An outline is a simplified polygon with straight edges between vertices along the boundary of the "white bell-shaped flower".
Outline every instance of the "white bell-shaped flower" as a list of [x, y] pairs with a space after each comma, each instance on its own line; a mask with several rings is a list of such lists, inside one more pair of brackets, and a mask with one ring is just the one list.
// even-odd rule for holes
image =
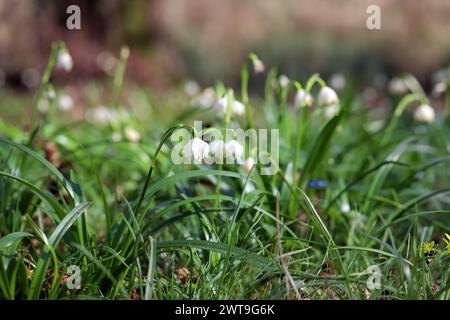
[[330, 119], [334, 117], [339, 113], [340, 109], [340, 108], [339, 104], [330, 104], [332, 105], [327, 105], [324, 109], [324, 115], [326, 119]]
[[416, 122], [423, 123], [431, 123], [434, 121], [435, 117], [435, 113], [434, 109], [430, 105], [424, 104], [419, 106], [416, 110], [414, 114], [414, 118]]
[[281, 87], [284, 88], [288, 86], [290, 82], [290, 80], [287, 76], [283, 74], [283, 75], [280, 76], [278, 80]]
[[183, 153], [185, 158], [190, 159], [194, 158], [194, 161], [199, 163], [203, 161], [209, 154], [209, 145], [201, 139], [199, 138], [194, 138], [187, 143], [183, 149]]
[[335, 90], [327, 86], [323, 87], [322, 87], [319, 93], [318, 97], [318, 101], [319, 105], [328, 105], [337, 104], [339, 101], [338, 95], [336, 94]]
[[239, 160], [241, 159], [244, 153], [244, 148], [238, 141], [234, 140], [230, 140], [230, 141], [226, 143], [226, 148], [225, 146], [227, 160], [229, 159], [230, 161]]
[[252, 60], [254, 71], [256, 74], [261, 73], [263, 73], [265, 70], [265, 66], [263, 62], [258, 58], [256, 58]]
[[71, 56], [67, 50], [63, 49], [62, 49], [58, 51], [56, 61], [56, 67], [64, 70], [68, 72], [69, 72], [72, 70], [73, 66], [73, 60]]
[[223, 140], [214, 140], [209, 143], [209, 159], [211, 163], [215, 163], [219, 164], [223, 163], [223, 159], [225, 154], [225, 144]]
[[250, 157], [249, 156], [241, 166], [242, 170], [247, 174], [249, 174], [251, 170], [255, 164], [256, 162], [254, 158]]
[[[245, 108], [244, 104], [236, 100], [234, 100], [232, 106], [232, 113], [236, 115], [241, 116], [245, 114]], [[221, 113], [226, 114], [227, 110], [228, 102], [228, 98], [229, 97], [225, 96], [218, 100], [218, 101], [216, 105], [217, 110]]]
[[296, 94], [295, 97], [295, 106], [298, 107], [302, 107], [304, 106], [311, 107], [313, 103], [313, 99], [311, 95], [312, 94], [307, 93], [304, 89], [299, 89]]

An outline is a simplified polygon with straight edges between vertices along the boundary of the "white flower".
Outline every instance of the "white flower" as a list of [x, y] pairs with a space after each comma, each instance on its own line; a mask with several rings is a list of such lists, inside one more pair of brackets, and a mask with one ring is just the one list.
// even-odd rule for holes
[[187, 95], [192, 96], [193, 96], [199, 93], [200, 89], [200, 87], [196, 81], [190, 80], [191, 81], [187, 81], [184, 85], [184, 90]]
[[239, 116], [241, 116], [245, 114], [245, 105], [238, 101], [234, 101], [232, 108], [233, 113]]
[[436, 98], [440, 97], [441, 95], [447, 91], [447, 84], [444, 82], [438, 82], [433, 88], [432, 92], [432, 96]]
[[50, 86], [45, 90], [44, 95], [47, 99], [52, 100], [56, 97], [56, 95], [55, 91], [52, 86]]
[[254, 158], [250, 157], [245, 160], [245, 161], [241, 166], [242, 170], [247, 174], [249, 174], [251, 170], [255, 164], [255, 162]]
[[216, 94], [213, 88], [209, 87], [205, 89], [204, 89], [201, 94], [193, 99], [193, 104], [198, 105], [204, 109], [212, 107], [216, 101]]
[[223, 163], [223, 159], [225, 152], [225, 144], [223, 140], [215, 140], [209, 143], [209, 156], [212, 160], [213, 159], [218, 163]]
[[434, 120], [435, 116], [435, 112], [433, 108], [429, 105], [424, 104], [419, 106], [416, 110], [414, 114], [414, 117], [415, 121], [423, 123], [432, 123]]
[[72, 70], [73, 66], [73, 61], [71, 56], [67, 50], [63, 49], [62, 49], [58, 51], [56, 61], [56, 67], [64, 70], [68, 72]]
[[307, 92], [303, 89], [299, 89], [296, 94], [295, 97], [295, 106], [298, 107], [305, 107], [303, 106], [311, 107], [313, 103], [313, 99], [311, 95], [312, 94], [306, 93]]
[[339, 101], [338, 95], [336, 93], [333, 89], [327, 86], [324, 87], [323, 86], [319, 92], [318, 99], [319, 106], [320, 105], [330, 105], [337, 104]]
[[343, 90], [346, 84], [346, 80], [345, 77], [341, 74], [333, 74], [329, 79], [328, 81], [331, 87], [338, 91]]
[[290, 81], [290, 79], [285, 75], [281, 75], [278, 80], [281, 86], [282, 87], [284, 88], [288, 86]]
[[[240, 102], [236, 100], [235, 99], [232, 105], [232, 113], [236, 115], [241, 116], [245, 114], [245, 105]], [[224, 96], [217, 102], [216, 107], [218, 111], [226, 115], [228, 102], [228, 97]]]
[[389, 92], [394, 95], [400, 95], [404, 94], [408, 92], [408, 88], [404, 80], [400, 78], [396, 77], [394, 77], [389, 83]]
[[258, 74], [259, 73], [263, 73], [265, 71], [265, 67], [263, 62], [258, 58], [255, 58], [252, 60], [253, 64], [254, 72]]
[[134, 129], [130, 127], [126, 127], [124, 131], [126, 139], [131, 142], [134, 143], [136, 143], [140, 141], [140, 136], [139, 132], [138, 132]]
[[199, 138], [194, 138], [187, 143], [183, 149], [184, 156], [186, 159], [190, 159], [193, 157], [195, 162], [202, 162], [202, 160], [208, 157], [209, 153], [209, 145], [201, 139]]
[[324, 110], [324, 115], [326, 119], [330, 119], [337, 115], [339, 113], [340, 109], [340, 108], [339, 104], [329, 104], [331, 105], [327, 105]]
[[95, 108], [87, 111], [85, 116], [87, 121], [93, 123], [102, 124], [106, 124], [114, 121], [117, 119], [118, 115], [116, 111], [108, 109], [106, 106], [102, 106]]
[[113, 132], [111, 136], [112, 141], [117, 142], [121, 141], [122, 137], [122, 135], [118, 132]]
[[244, 153], [244, 149], [243, 147], [238, 141], [234, 140], [229, 140], [231, 141], [227, 142], [225, 147], [226, 151], [226, 157], [232, 161], [241, 159]]
[[49, 108], [49, 104], [48, 100], [44, 99], [43, 99], [39, 101], [38, 105], [38, 109], [40, 113], [45, 114], [48, 112]]
[[63, 94], [59, 96], [57, 104], [59, 109], [63, 111], [70, 111], [72, 108], [73, 110], [74, 102], [71, 96], [67, 94]]

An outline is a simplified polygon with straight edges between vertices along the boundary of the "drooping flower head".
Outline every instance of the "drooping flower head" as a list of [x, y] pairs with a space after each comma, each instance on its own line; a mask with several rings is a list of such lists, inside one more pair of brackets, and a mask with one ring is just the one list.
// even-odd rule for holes
[[244, 149], [243, 146], [237, 141], [235, 140], [231, 140], [227, 142], [225, 147], [227, 160], [232, 161], [237, 160], [241, 160], [244, 153]]
[[[245, 114], [245, 108], [244, 104], [236, 100], [234, 100], [232, 106], [232, 113], [236, 115], [241, 116]], [[228, 103], [228, 98], [225, 94], [225, 96], [218, 100], [217, 104], [216, 105], [216, 109], [221, 113], [226, 115]]]
[[193, 158], [195, 162], [200, 163], [204, 160], [203, 159], [207, 158], [209, 154], [209, 146], [206, 142], [199, 138], [195, 138], [193, 139], [192, 139], [184, 146], [183, 151], [184, 157], [188, 159], [192, 159]]
[[313, 98], [311, 94], [306, 92], [304, 89], [299, 89], [296, 94], [295, 97], [295, 106], [297, 107], [301, 107], [305, 106], [307, 107], [311, 107], [313, 103]]
[[56, 67], [60, 69], [67, 71], [65, 72], [69, 72], [72, 70], [73, 66], [73, 60], [67, 49], [60, 49], [57, 54], [56, 61]]
[[339, 103], [339, 99], [337, 94], [334, 89], [331, 88], [327, 86], [325, 86], [320, 89], [318, 97], [318, 101], [319, 105], [328, 105], [337, 104]]
[[211, 160], [211, 162], [219, 163], [223, 163], [223, 159], [225, 154], [225, 148], [226, 148], [225, 144], [223, 140], [214, 140], [209, 143], [209, 157]]
[[414, 118], [416, 122], [423, 123], [431, 123], [434, 121], [435, 117], [435, 113], [434, 108], [429, 105], [425, 104], [421, 104], [416, 110], [414, 114]]

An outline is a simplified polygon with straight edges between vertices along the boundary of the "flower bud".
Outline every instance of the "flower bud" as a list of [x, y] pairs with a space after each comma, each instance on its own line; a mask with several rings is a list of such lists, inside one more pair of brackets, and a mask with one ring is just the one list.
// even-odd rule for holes
[[247, 174], [249, 174], [255, 164], [255, 160], [251, 157], [250, 157], [245, 160], [245, 161], [241, 166], [242, 170]]
[[254, 71], [256, 74], [261, 73], [263, 73], [265, 71], [265, 67], [263, 62], [258, 58], [256, 58], [252, 60], [253, 64]]

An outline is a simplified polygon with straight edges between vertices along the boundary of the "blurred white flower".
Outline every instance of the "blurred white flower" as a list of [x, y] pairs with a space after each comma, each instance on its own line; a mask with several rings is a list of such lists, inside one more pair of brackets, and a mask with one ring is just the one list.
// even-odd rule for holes
[[202, 162], [203, 160], [204, 159], [208, 157], [209, 153], [209, 145], [201, 139], [199, 138], [195, 138], [193, 139], [192, 139], [185, 145], [183, 149], [183, 153], [185, 158], [190, 159], [193, 157], [195, 161]]
[[125, 136], [127, 140], [133, 143], [136, 143], [140, 141], [140, 136], [139, 132], [134, 129], [130, 127], [126, 127], [124, 131]]
[[96, 62], [99, 68], [109, 75], [113, 75], [117, 63], [117, 59], [114, 55], [107, 51], [103, 51], [98, 54], [96, 58]]
[[209, 156], [210, 158], [215, 160], [219, 163], [222, 163], [225, 152], [225, 144], [223, 140], [214, 140], [209, 143]]
[[227, 159], [229, 159], [233, 161], [236, 160], [240, 160], [242, 157], [244, 153], [244, 149], [243, 147], [238, 141], [234, 140], [229, 140], [231, 141], [227, 142], [225, 147], [226, 151], [226, 155]]
[[318, 97], [318, 101], [319, 105], [332, 105], [337, 104], [339, 103], [339, 99], [337, 94], [336, 94], [335, 90], [327, 86], [325, 86], [320, 89]]
[[408, 88], [404, 80], [400, 78], [396, 77], [394, 77], [389, 83], [389, 92], [394, 95], [400, 95], [404, 94], [408, 92]]
[[40, 113], [45, 114], [48, 112], [49, 108], [49, 103], [47, 99], [41, 99], [38, 104], [38, 109]]
[[278, 80], [281, 86], [282, 87], [284, 88], [288, 86], [290, 81], [290, 79], [285, 75], [281, 75]]
[[340, 208], [343, 213], [347, 213], [350, 212], [351, 208], [348, 202], [346, 201], [345, 201], [341, 203]]
[[85, 117], [88, 122], [99, 124], [106, 124], [112, 122], [116, 120], [118, 116], [116, 111], [115, 110], [111, 110], [105, 106], [100, 106], [93, 109], [88, 110], [86, 113]]
[[304, 89], [299, 89], [296, 94], [295, 97], [295, 106], [298, 107], [302, 107], [304, 106], [311, 107], [313, 103], [313, 98], [311, 94], [307, 93], [306, 92]]
[[73, 109], [74, 103], [74, 102], [71, 96], [67, 94], [61, 94], [58, 99], [57, 104], [58, 108], [63, 111], [69, 111]]
[[338, 73], [336, 74], [331, 75], [328, 81], [328, 82], [332, 88], [339, 91], [345, 88], [346, 84], [346, 79], [344, 75]]
[[448, 68], [443, 68], [438, 70], [432, 74], [432, 83], [445, 82], [449, 80], [450, 80], [450, 68], [446, 67]]
[[196, 82], [192, 80], [188, 80], [184, 85], [184, 90], [187, 95], [192, 97], [193, 96], [199, 93], [200, 89], [200, 87], [197, 82]]
[[213, 88], [210, 87], [203, 89], [202, 93], [193, 100], [193, 104], [198, 105], [204, 109], [212, 107], [216, 101], [216, 94]]
[[337, 115], [339, 113], [340, 109], [340, 108], [339, 104], [329, 104], [331, 105], [327, 105], [324, 109], [324, 115], [326, 119], [330, 119]]
[[[240, 102], [236, 100], [235, 99], [232, 105], [232, 113], [236, 115], [241, 116], [245, 114], [245, 105]], [[228, 102], [228, 98], [226, 95], [220, 99], [217, 103], [216, 106], [217, 110], [221, 113], [226, 114]]]
[[113, 132], [111, 136], [111, 139], [113, 142], [117, 142], [121, 141], [122, 137], [121, 133], [119, 132]]
[[264, 63], [258, 58], [256, 57], [252, 60], [254, 71], [254, 72], [258, 74], [259, 73], [263, 73], [265, 71], [265, 67]]
[[39, 72], [36, 69], [30, 68], [21, 72], [21, 82], [28, 88], [34, 88], [38, 86], [40, 80], [40, 76]]
[[67, 50], [65, 49], [60, 49], [57, 54], [56, 62], [56, 66], [57, 68], [65, 70], [67, 72], [71, 71], [73, 67], [73, 61], [71, 56]]
[[424, 104], [419, 106], [416, 110], [414, 114], [414, 118], [416, 122], [423, 123], [431, 123], [433, 122], [435, 117], [435, 113], [434, 109], [430, 105]]
[[432, 94], [433, 97], [437, 98], [439, 97], [447, 91], [447, 84], [444, 82], [439, 82], [433, 87]]
[[50, 100], [53, 100], [56, 96], [55, 90], [54, 90], [53, 86], [49, 85], [44, 92], [45, 99], [46, 98]]
[[247, 174], [249, 174], [251, 170], [255, 164], [255, 159], [251, 157], [250, 157], [245, 160], [245, 161], [241, 166], [242, 170]]

